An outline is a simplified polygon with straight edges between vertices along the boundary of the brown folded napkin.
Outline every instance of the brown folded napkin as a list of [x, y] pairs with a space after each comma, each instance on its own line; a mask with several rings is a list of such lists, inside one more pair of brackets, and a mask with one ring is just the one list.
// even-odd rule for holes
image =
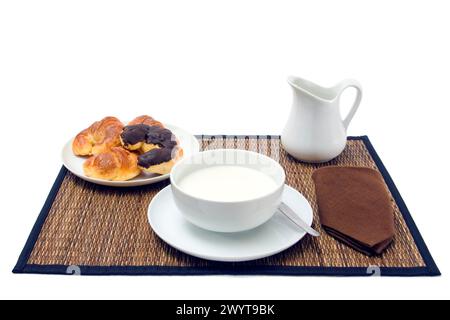
[[381, 254], [390, 244], [394, 236], [394, 216], [389, 195], [382, 177], [378, 171], [368, 168], [346, 167], [325, 167], [317, 170], [313, 173], [313, 179], [315, 183], [319, 212], [321, 223], [325, 231], [334, 237], [353, 248], [369, 256]]

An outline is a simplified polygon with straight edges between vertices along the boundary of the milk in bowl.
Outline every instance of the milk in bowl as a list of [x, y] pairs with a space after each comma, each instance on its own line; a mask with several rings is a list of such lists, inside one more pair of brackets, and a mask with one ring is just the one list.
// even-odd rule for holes
[[179, 185], [180, 189], [193, 196], [213, 201], [224, 201], [228, 202], [249, 200], [263, 196], [271, 192], [276, 189], [277, 185], [276, 181], [270, 176], [255, 169], [237, 165], [216, 165], [197, 170], [187, 175], [179, 181]]

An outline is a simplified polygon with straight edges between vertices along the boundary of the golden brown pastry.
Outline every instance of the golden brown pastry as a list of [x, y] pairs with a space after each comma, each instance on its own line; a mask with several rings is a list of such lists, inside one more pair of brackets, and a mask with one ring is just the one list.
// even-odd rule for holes
[[129, 123], [127, 124], [130, 125], [134, 125], [143, 124], [151, 126], [157, 126], [163, 128], [164, 128], [164, 125], [160, 122], [156, 120], [152, 117], [147, 115], [143, 115], [136, 118]]
[[121, 147], [114, 147], [109, 150], [90, 157], [83, 165], [86, 176], [105, 180], [116, 181], [126, 181], [132, 179], [142, 173], [137, 164], [138, 160], [137, 155], [128, 151]]
[[120, 146], [120, 135], [124, 127], [121, 121], [114, 117], [106, 117], [100, 121], [96, 122], [86, 129], [77, 135], [73, 142], [72, 147], [74, 154], [80, 156], [96, 155], [106, 151], [113, 147]]

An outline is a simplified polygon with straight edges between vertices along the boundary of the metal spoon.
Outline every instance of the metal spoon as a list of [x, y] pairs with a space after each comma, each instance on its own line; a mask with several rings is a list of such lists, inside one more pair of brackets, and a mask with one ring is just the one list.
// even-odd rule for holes
[[312, 228], [305, 222], [286, 204], [282, 202], [278, 208], [281, 213], [285, 215], [288, 219], [306, 232], [312, 236], [317, 237], [321, 235], [317, 232], [317, 231]]

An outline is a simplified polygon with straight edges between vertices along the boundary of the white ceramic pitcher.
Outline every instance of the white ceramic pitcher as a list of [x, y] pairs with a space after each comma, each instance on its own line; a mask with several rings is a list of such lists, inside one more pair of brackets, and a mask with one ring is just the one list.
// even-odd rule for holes
[[[344, 150], [347, 140], [347, 129], [360, 104], [362, 96], [362, 87], [356, 80], [345, 80], [333, 87], [329, 88], [325, 88], [303, 79], [291, 76], [287, 79], [293, 89], [294, 97], [292, 108], [289, 118], [281, 137], [282, 144], [285, 150], [295, 158], [302, 161], [309, 162], [326, 162], [336, 157]], [[348, 87], [352, 87], [356, 89], [357, 93], [355, 101], [347, 117], [342, 121], [340, 111], [340, 97], [343, 91]]]

